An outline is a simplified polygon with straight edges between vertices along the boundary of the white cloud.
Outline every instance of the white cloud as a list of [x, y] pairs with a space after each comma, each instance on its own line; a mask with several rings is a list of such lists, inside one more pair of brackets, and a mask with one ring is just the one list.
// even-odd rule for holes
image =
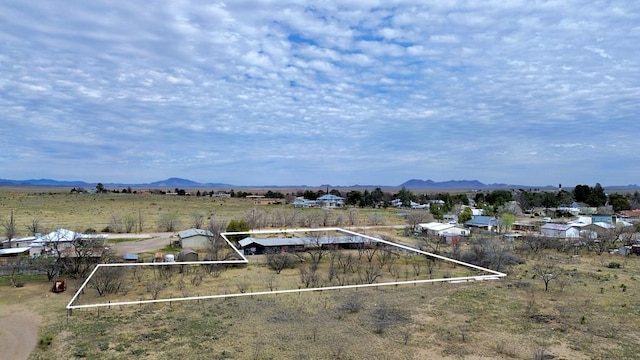
[[119, 175], [99, 181], [151, 181], [172, 175], [202, 179], [204, 166], [215, 178], [205, 180], [247, 184], [244, 167], [260, 170], [263, 183], [362, 183], [395, 184], [410, 178], [476, 178], [484, 182], [554, 183], [563, 178], [562, 183], [629, 183], [640, 172], [631, 165], [621, 170], [593, 173], [588, 165], [566, 174], [567, 163], [587, 158], [604, 163], [623, 150], [631, 164], [639, 160], [636, 150], [640, 65], [636, 49], [640, 39], [640, 5], [633, 3], [554, 1], [418, 2], [329, 1], [320, 3], [255, 1], [214, 2], [181, 0], [166, 3], [93, 1], [69, 3], [55, 0], [44, 2], [7, 2], [0, 4], [0, 111], [2, 132], [16, 135], [1, 140], [3, 177], [19, 178], [32, 177], [84, 178], [86, 171]]

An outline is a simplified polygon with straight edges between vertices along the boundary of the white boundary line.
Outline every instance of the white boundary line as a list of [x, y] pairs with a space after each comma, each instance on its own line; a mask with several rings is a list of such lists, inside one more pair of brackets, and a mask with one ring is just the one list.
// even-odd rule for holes
[[[104, 307], [185, 301], [253, 296], [309, 292], [317, 291], [362, 288], [384, 286], [417, 284], [443, 282], [458, 283], [500, 279], [507, 276], [507, 274], [424, 251], [408, 246], [392, 242], [336, 227], [316, 228], [265, 230], [257, 230], [242, 232], [229, 232], [221, 233], [222, 237], [242, 260], [208, 261], [173, 262], [143, 263], [130, 263], [98, 264], [76, 292], [66, 307], [68, 310]], [[481, 275], [462, 277], [399, 281], [382, 283], [333, 286], [314, 288], [304, 288], [259, 292], [224, 294], [149, 300], [129, 301], [79, 305], [73, 305], [97, 270], [102, 267], [145, 266], [154, 266], [202, 264], [248, 264], [247, 258], [228, 240], [227, 235], [277, 234], [286, 233], [313, 232], [332, 231], [361, 237], [417, 253], [430, 256], [444, 261], [453, 263], [474, 269], [490, 273], [492, 275]]]

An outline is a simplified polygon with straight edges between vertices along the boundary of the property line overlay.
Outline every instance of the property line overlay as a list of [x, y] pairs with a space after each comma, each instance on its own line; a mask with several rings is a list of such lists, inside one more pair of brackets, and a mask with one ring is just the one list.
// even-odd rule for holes
[[[137, 305], [157, 303], [172, 303], [172, 302], [231, 298], [247, 296], [256, 296], [325, 291], [345, 289], [369, 288], [374, 287], [447, 282], [453, 284], [492, 280], [498, 280], [507, 276], [507, 274], [472, 264], [428, 252], [409, 246], [374, 237], [337, 227], [330, 227], [326, 228], [299, 228], [268, 230], [254, 230], [243, 232], [225, 232], [220, 234], [234, 252], [239, 256], [239, 260], [169, 262], [141, 263], [122, 263], [98, 264], [89, 275], [66, 306], [69, 315], [73, 309], [84, 309], [117, 306]], [[319, 287], [240, 293], [204, 295], [200, 296], [170, 298], [90, 304], [74, 305], [80, 295], [96, 272], [103, 267], [148, 266], [223, 264], [227, 265], [242, 264], [249, 264], [248, 260], [242, 252], [237, 249], [227, 237], [228, 235], [281, 234], [307, 232], [330, 232], [330, 231], [364, 238], [369, 240], [412, 252], [428, 256], [476, 270], [488, 273], [488, 275], [478, 275], [461, 277], [412, 280], [378, 283]]]

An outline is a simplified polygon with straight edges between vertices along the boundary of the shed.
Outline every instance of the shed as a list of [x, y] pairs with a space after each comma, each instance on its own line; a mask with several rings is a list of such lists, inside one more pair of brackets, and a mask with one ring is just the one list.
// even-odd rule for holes
[[179, 241], [182, 248], [200, 249], [204, 249], [208, 248], [210, 241], [213, 237], [213, 233], [211, 231], [194, 228], [178, 232]]
[[195, 251], [191, 249], [184, 249], [179, 252], [177, 256], [177, 260], [180, 262], [193, 261], [198, 261], [198, 253]]

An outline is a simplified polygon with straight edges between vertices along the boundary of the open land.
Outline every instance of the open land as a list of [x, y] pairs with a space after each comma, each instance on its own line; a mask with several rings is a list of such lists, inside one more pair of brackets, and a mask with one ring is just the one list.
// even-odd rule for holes
[[[67, 291], [59, 294], [49, 292], [52, 283], [41, 280], [25, 280], [25, 287], [0, 286], [0, 325], [4, 348], [10, 349], [10, 359], [91, 358], [118, 359], [132, 358], [153, 359], [187, 358], [196, 359], [493, 359], [639, 359], [640, 327], [640, 258], [607, 254], [597, 255], [584, 251], [577, 254], [548, 249], [532, 253], [514, 243], [513, 251], [526, 261], [503, 269], [509, 275], [502, 281], [456, 284], [444, 283], [273, 295], [74, 310], [70, 316], [64, 308], [84, 279], [69, 279]], [[125, 252], [155, 251], [165, 246], [172, 233], [157, 233], [155, 219], [165, 210], [180, 214], [183, 228], [188, 228], [193, 212], [205, 211], [208, 216], [226, 219], [239, 218], [253, 209], [267, 212], [276, 211], [276, 207], [255, 207], [244, 199], [219, 199], [158, 196], [136, 197], [119, 194], [79, 195], [62, 192], [40, 195], [28, 190], [1, 192], [0, 215], [15, 209], [17, 223], [23, 227], [35, 217], [50, 230], [58, 226], [78, 230], [106, 227], [112, 214], [144, 212], [148, 232], [123, 236], [111, 235], [115, 247], [127, 247]], [[285, 286], [294, 288], [301, 285], [299, 269], [287, 269], [277, 274], [266, 266], [264, 258], [256, 256], [244, 267], [203, 274], [202, 282], [192, 281], [200, 271], [195, 266], [186, 271], [176, 269], [166, 278], [160, 296], [181, 294], [187, 291], [201, 295], [217, 293], [222, 288], [239, 292], [240, 286], [258, 290]], [[147, 268], [144, 273], [127, 274], [126, 289], [116, 297], [151, 297], [146, 281], [161, 275]], [[548, 292], [534, 270], [535, 265], [552, 261], [564, 276], [550, 281]], [[371, 213], [382, 217], [386, 226], [404, 224], [395, 214], [397, 210], [372, 209], [358, 212], [363, 226]], [[367, 228], [367, 234], [377, 233], [407, 243], [417, 241], [392, 228]], [[438, 263], [434, 271], [455, 274], [448, 264]], [[95, 293], [87, 291], [80, 301], [101, 300]], [[328, 255], [320, 265], [320, 273], [326, 279]], [[408, 266], [395, 274], [404, 274], [413, 268]]]

